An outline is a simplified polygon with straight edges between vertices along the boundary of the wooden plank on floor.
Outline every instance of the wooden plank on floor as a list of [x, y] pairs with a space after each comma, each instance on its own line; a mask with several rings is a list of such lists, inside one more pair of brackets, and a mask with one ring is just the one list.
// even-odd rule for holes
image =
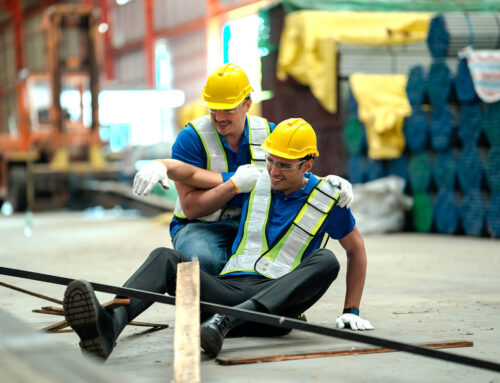
[[[312, 358], [355, 355], [395, 352], [398, 351], [393, 349], [371, 346], [352, 346], [350, 347], [342, 346], [333, 347], [329, 350], [322, 349], [318, 350], [292, 352], [288, 352], [288, 349], [280, 354], [275, 352], [271, 353], [265, 350], [260, 351], [256, 350], [252, 352], [243, 353], [239, 356], [235, 355], [220, 355], [216, 360], [219, 364], [226, 365], [247, 364], [265, 362], [273, 362], [287, 360], [305, 359]], [[444, 341], [437, 341], [415, 344], [421, 346], [436, 349], [463, 347], [472, 347], [474, 342], [463, 340], [446, 340]]]
[[0, 281], [0, 286], [2, 286], [33, 296], [62, 305], [63, 301], [50, 297], [37, 293], [24, 289], [5, 283]]
[[200, 277], [199, 264], [196, 258], [193, 262], [179, 263], [177, 271], [176, 300], [174, 339], [174, 379], [175, 383], [183, 383], [200, 382]]

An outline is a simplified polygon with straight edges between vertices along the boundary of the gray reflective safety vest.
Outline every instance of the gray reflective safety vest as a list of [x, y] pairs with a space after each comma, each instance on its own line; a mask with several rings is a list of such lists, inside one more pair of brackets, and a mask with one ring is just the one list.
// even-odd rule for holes
[[[225, 150], [216, 129], [212, 124], [210, 117], [207, 115], [190, 122], [198, 135], [205, 150], [207, 156], [206, 161], [206, 169], [221, 173], [228, 172], [228, 163]], [[251, 163], [256, 165], [259, 169], [263, 170], [266, 168], [265, 157], [265, 152], [259, 147], [270, 133], [270, 129], [268, 121], [263, 118], [255, 116], [247, 116], [249, 131], [249, 143]], [[209, 215], [202, 217], [197, 220], [201, 221], [210, 222], [240, 217], [241, 213], [241, 209], [234, 209], [222, 208]], [[185, 219], [186, 217], [182, 209], [179, 198], [177, 196], [174, 212], [176, 217]]]
[[341, 190], [322, 179], [311, 192], [307, 200], [279, 240], [269, 249], [266, 237], [265, 231], [271, 204], [271, 187], [269, 175], [267, 171], [261, 174], [254, 189], [250, 195], [247, 214], [241, 239], [237, 249], [221, 272], [223, 274], [234, 272], [256, 272], [270, 278], [278, 278], [288, 273], [297, 267], [300, 263], [303, 255], [310, 243], [317, 234], [328, 215], [337, 204]]

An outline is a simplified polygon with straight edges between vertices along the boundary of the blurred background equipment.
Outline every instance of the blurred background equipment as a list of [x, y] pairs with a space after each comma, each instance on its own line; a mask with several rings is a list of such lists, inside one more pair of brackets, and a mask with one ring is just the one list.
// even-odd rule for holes
[[[404, 193], [413, 197], [413, 208], [405, 214], [404, 230], [500, 237], [499, 194], [500, 101], [479, 97], [490, 92], [499, 66], [500, 8], [498, 1], [416, 1], [228, 0], [78, 0], [68, 1], [0, 0], [0, 200], [4, 214], [27, 209], [37, 210], [60, 207], [83, 208], [90, 206], [142, 206], [147, 199], [136, 200], [130, 192], [131, 177], [148, 160], [170, 156], [171, 144], [187, 122], [208, 112], [198, 103], [207, 74], [220, 64], [234, 62], [244, 69], [254, 90], [251, 114], [261, 115], [276, 123], [291, 117], [302, 117], [316, 129], [321, 156], [313, 171], [319, 175], [340, 174], [356, 185], [393, 175], [405, 180]], [[389, 86], [379, 85], [375, 96], [391, 98], [391, 105], [409, 105], [412, 111], [394, 106], [363, 107], [365, 99], [350, 84], [350, 80], [382, 78], [406, 78], [397, 88], [400, 104], [387, 93]], [[374, 154], [373, 120], [383, 115], [398, 134], [391, 156]], [[149, 203], [157, 196], [154, 209], [169, 210], [176, 191], [155, 187]], [[479, 70], [485, 56], [494, 72]], [[391, 145], [382, 135], [378, 145], [386, 150]]]

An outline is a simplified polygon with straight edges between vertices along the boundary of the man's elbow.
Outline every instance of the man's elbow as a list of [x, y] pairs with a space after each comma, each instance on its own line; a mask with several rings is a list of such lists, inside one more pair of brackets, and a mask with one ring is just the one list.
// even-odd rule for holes
[[196, 209], [188, 208], [184, 208], [183, 206], [183, 212], [187, 219], [192, 220], [196, 219], [201, 217], [202, 215], [198, 214], [200, 213], [194, 210]]

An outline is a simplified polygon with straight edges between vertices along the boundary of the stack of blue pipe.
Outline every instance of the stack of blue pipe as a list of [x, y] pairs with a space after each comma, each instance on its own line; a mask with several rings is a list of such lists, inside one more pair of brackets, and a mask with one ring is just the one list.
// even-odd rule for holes
[[[375, 160], [367, 158], [367, 146], [359, 144], [358, 124], [353, 123], [344, 130], [351, 145], [349, 167], [349, 178], [352, 183], [365, 182], [391, 174], [395, 174], [408, 180], [406, 192], [413, 196], [412, 220], [415, 231], [478, 236], [485, 235], [500, 238], [500, 103], [483, 103], [476, 93], [466, 59], [459, 59], [454, 76], [446, 62], [450, 43], [450, 37], [444, 16], [438, 15], [431, 20], [427, 44], [433, 60], [429, 67], [415, 66], [409, 70], [406, 91], [412, 110], [411, 115], [406, 118], [403, 130], [407, 146], [403, 156], [392, 160]], [[351, 93], [349, 119], [357, 118], [357, 104]]]
[[483, 114], [480, 102], [476, 101], [468, 102], [461, 103], [460, 108], [460, 115], [458, 125], [458, 135], [464, 146], [468, 143], [476, 145], [477, 144], [482, 130], [481, 127], [482, 118]]
[[500, 238], [500, 192], [493, 192], [490, 196], [488, 208], [486, 214], [486, 219], [488, 231], [490, 235], [496, 238]]
[[486, 215], [486, 224], [488, 233], [493, 237], [500, 238], [500, 102], [487, 104], [485, 110], [482, 122], [482, 126], [490, 146], [488, 154], [485, 161], [484, 171], [486, 180], [491, 193], [488, 207]]

